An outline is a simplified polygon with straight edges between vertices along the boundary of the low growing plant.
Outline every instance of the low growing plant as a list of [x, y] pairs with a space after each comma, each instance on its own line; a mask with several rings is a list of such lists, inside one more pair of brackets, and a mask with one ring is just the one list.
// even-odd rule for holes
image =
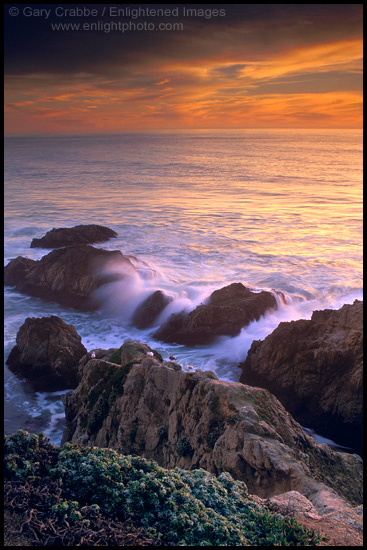
[[[320, 536], [304, 528], [293, 519], [280, 516], [256, 505], [249, 499], [246, 485], [240, 481], [236, 481], [225, 471], [217, 477], [201, 469], [188, 471], [177, 468], [166, 470], [153, 461], [136, 456], [125, 456], [111, 449], [85, 447], [68, 443], [56, 449], [43, 438], [22, 431], [5, 437], [5, 463], [11, 465], [5, 469], [6, 480], [35, 480], [40, 478], [29, 478], [29, 471], [41, 473], [46, 482], [58, 486], [58, 502], [49, 507], [50, 517], [67, 518], [75, 524], [85, 521], [85, 509], [93, 511], [92, 506], [104, 517], [120, 521], [128, 521], [164, 545], [187, 546], [314, 546], [321, 540]], [[32, 462], [33, 449], [36, 462]]]

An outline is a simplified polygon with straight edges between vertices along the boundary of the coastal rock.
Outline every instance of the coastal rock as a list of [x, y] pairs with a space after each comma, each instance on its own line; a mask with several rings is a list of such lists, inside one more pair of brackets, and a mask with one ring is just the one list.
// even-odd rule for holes
[[154, 337], [159, 340], [169, 343], [173, 342], [188, 345], [202, 345], [212, 343], [218, 336], [235, 336], [239, 334], [242, 328], [251, 322], [257, 320], [267, 311], [277, 309], [277, 303], [274, 295], [268, 291], [254, 292], [247, 288], [241, 283], [234, 283], [212, 293], [205, 304], [200, 305], [187, 315], [183, 312], [171, 315], [167, 322], [155, 332]]
[[106, 353], [102, 358], [108, 361], [121, 365], [126, 365], [132, 363], [137, 363], [142, 361], [148, 356], [156, 358], [161, 363], [163, 360], [162, 356], [155, 350], [146, 344], [138, 342], [133, 340], [127, 339], [124, 343], [120, 348], [114, 350], [114, 353], [107, 357]]
[[57, 391], [76, 387], [79, 383], [78, 370], [79, 361], [87, 352], [74, 326], [67, 324], [57, 316], [38, 318], [27, 318], [17, 333], [16, 346], [12, 349], [6, 362], [10, 370], [30, 381], [35, 391]]
[[[305, 528], [321, 532], [326, 538], [328, 546], [341, 546], [345, 547], [354, 546], [363, 546], [363, 506], [353, 507], [344, 501], [333, 501], [334, 507], [331, 509], [316, 508], [311, 501], [296, 491], [290, 491], [265, 500], [252, 495], [248, 498], [260, 506], [268, 507], [271, 511], [294, 519], [301, 523]], [[327, 544], [323, 543], [319, 546], [324, 546]]]
[[58, 248], [68, 246], [83, 244], [101, 243], [118, 236], [116, 232], [107, 227], [93, 224], [88, 225], [79, 225], [72, 228], [54, 228], [46, 233], [45, 237], [39, 238], [34, 238], [31, 243], [30, 248]]
[[132, 325], [140, 329], [145, 329], [150, 327], [162, 312], [168, 304], [172, 302], [173, 299], [165, 294], [161, 290], [157, 290], [139, 305], [134, 314], [132, 320]]
[[325, 445], [318, 445], [305, 433], [274, 396], [264, 389], [247, 386], [240, 383], [222, 381], [211, 371], [193, 371], [188, 373], [160, 361], [157, 357], [138, 355], [134, 360], [128, 355], [129, 363], [119, 365], [105, 359], [82, 360], [80, 368], [81, 380], [77, 389], [63, 396], [67, 426], [62, 440], [89, 446], [110, 447], [127, 454], [137, 454], [157, 461], [162, 467], [192, 469], [201, 468], [216, 474], [225, 471], [246, 483], [250, 492], [265, 498], [296, 489], [310, 499], [322, 490], [329, 502], [338, 501], [343, 497], [355, 504], [361, 504], [361, 490], [362, 460], [356, 455], [345, 455], [331, 450]]
[[95, 248], [89, 245], [80, 245], [54, 250], [38, 261], [29, 260], [21, 257], [11, 260], [4, 270], [4, 279], [5, 285], [14, 286], [17, 291], [33, 296], [53, 301], [65, 306], [83, 310], [95, 310], [102, 304], [92, 294], [104, 284], [120, 280], [131, 281], [133, 277], [137, 275], [138, 271], [128, 256], [124, 256], [120, 251], [109, 251]]
[[363, 302], [355, 301], [353, 305], [345, 305], [339, 310], [314, 311], [311, 320], [283, 322], [269, 335], [262, 341], [253, 342], [246, 359], [240, 366], [242, 370], [240, 382], [265, 388], [272, 392], [302, 425], [313, 428], [317, 432], [354, 449], [362, 450], [363, 332]]
[[16, 258], [12, 259], [6, 267], [4, 267], [4, 286], [15, 286], [22, 283], [28, 272], [36, 265], [36, 261], [31, 259], [20, 256]]

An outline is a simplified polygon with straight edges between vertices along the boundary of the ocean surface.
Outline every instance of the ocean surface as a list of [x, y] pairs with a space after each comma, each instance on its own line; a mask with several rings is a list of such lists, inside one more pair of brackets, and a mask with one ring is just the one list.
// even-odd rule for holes
[[[5, 142], [5, 227], [4, 264], [20, 255], [38, 260], [50, 250], [30, 249], [31, 238], [42, 236], [53, 227], [71, 227], [81, 224], [102, 224], [115, 230], [120, 237], [96, 246], [133, 255], [147, 262], [155, 272], [153, 279], [138, 278], [126, 297], [116, 286], [106, 296], [103, 310], [92, 313], [81, 312], [5, 289], [5, 360], [15, 343], [17, 331], [27, 317], [58, 316], [75, 327], [87, 349], [119, 347], [128, 337], [146, 342], [166, 358], [172, 353], [187, 371], [193, 368], [213, 370], [221, 379], [239, 381], [238, 361], [244, 360], [253, 339], [262, 339], [282, 321], [309, 319], [315, 309], [337, 309], [362, 297], [362, 132], [357, 130], [217, 130], [90, 136], [8, 137]], [[285, 294], [287, 303], [279, 303], [278, 311], [253, 323], [234, 338], [223, 337], [213, 345], [191, 348], [154, 341], [151, 330], [142, 331], [129, 326], [129, 320], [136, 306], [154, 290], [161, 289], [175, 298], [163, 316], [184, 309], [191, 310], [213, 291], [236, 281], [255, 289], [277, 289]], [[65, 425], [61, 392], [48, 393], [34, 392], [26, 381], [18, 378], [5, 367], [5, 434], [21, 428], [44, 433], [58, 445]]]

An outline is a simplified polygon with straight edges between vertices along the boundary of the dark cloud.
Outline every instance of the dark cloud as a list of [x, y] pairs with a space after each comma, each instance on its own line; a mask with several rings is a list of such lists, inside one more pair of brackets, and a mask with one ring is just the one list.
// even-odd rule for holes
[[232, 79], [235, 78], [239, 75], [240, 71], [246, 66], [243, 64], [236, 64], [225, 67], [220, 67], [213, 70], [212, 73], [215, 76], [225, 76], [223, 77], [228, 78]]
[[[183, 30], [170, 32], [152, 31], [111, 32], [99, 31], [52, 31], [51, 23], [105, 23], [122, 21], [159, 23], [163, 19], [156, 17], [126, 18], [110, 17], [108, 13], [109, 4], [79, 4], [82, 8], [98, 10], [98, 17], [57, 17], [55, 13], [56, 4], [4, 4], [5, 26], [5, 73], [14, 75], [45, 73], [75, 74], [79, 73], [108, 74], [133, 70], [139, 64], [142, 68], [146, 64], [168, 60], [196, 60], [208, 57], [234, 55], [234, 60], [249, 56], [253, 59], [291, 47], [317, 42], [352, 38], [362, 35], [362, 4], [162, 4], [139, 4], [141, 8], [178, 10], [178, 16], [164, 17], [165, 22], [178, 22], [183, 24]], [[223, 10], [224, 15], [217, 15], [209, 18], [197, 15], [183, 16], [183, 8], [201, 10], [209, 14], [208, 10]], [[24, 7], [30, 7], [33, 14], [46, 14], [38, 10], [50, 10], [50, 17], [24, 14]], [[75, 4], [66, 4], [59, 8], [76, 8]], [[11, 15], [13, 8], [19, 9], [19, 16]], [[118, 3], [117, 7], [129, 6]], [[106, 14], [102, 17], [104, 7]]]

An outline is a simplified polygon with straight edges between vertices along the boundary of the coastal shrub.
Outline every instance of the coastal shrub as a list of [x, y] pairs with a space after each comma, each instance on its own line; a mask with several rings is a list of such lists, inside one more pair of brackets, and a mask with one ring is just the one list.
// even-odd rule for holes
[[24, 430], [18, 430], [10, 437], [4, 436], [4, 479], [25, 479], [31, 476], [41, 476], [46, 475], [57, 459], [57, 452], [54, 447], [42, 433], [38, 436], [30, 433]]
[[177, 453], [181, 456], [191, 456], [195, 453], [190, 443], [189, 439], [185, 436], [184, 436], [180, 438], [179, 439], [177, 443]]
[[165, 422], [160, 426], [158, 430], [158, 434], [161, 439], [167, 439], [168, 437], [168, 433], [169, 429], [168, 422], [166, 419]]
[[[42, 448], [48, 465], [43, 468], [45, 481], [58, 486], [60, 501], [49, 508], [50, 517], [67, 518], [77, 525], [87, 507], [97, 506], [98, 513], [107, 518], [122, 521], [128, 520], [163, 545], [190, 546], [316, 546], [321, 537], [303, 528], [294, 519], [280, 516], [256, 505], [249, 499], [246, 485], [240, 481], [236, 481], [225, 471], [217, 477], [201, 469], [188, 471], [177, 468], [166, 470], [153, 461], [137, 456], [125, 456], [111, 449], [66, 444], [59, 448], [52, 447], [42, 438], [23, 432], [5, 437], [5, 463], [28, 464], [25, 468], [15, 470], [12, 466], [6, 469], [7, 479], [21, 481], [21, 477], [36, 480], [41, 478], [29, 478], [29, 468], [41, 472], [41, 466], [33, 465], [30, 450], [39, 448], [34, 458], [42, 461]], [[52, 448], [53, 455], [50, 463], [48, 455]]]
[[207, 442], [210, 447], [210, 448], [214, 448], [216, 442], [223, 433], [224, 433], [225, 429], [224, 423], [216, 420], [215, 420], [210, 423], [209, 433], [207, 437]]
[[121, 359], [122, 347], [124, 346], [120, 346], [120, 348], [119, 348], [114, 352], [112, 354], [109, 358], [109, 362], [121, 365]]
[[79, 510], [79, 503], [76, 501], [64, 501], [53, 506], [51, 510], [55, 515], [61, 519], [66, 519], [73, 522], [81, 520], [83, 516]]

